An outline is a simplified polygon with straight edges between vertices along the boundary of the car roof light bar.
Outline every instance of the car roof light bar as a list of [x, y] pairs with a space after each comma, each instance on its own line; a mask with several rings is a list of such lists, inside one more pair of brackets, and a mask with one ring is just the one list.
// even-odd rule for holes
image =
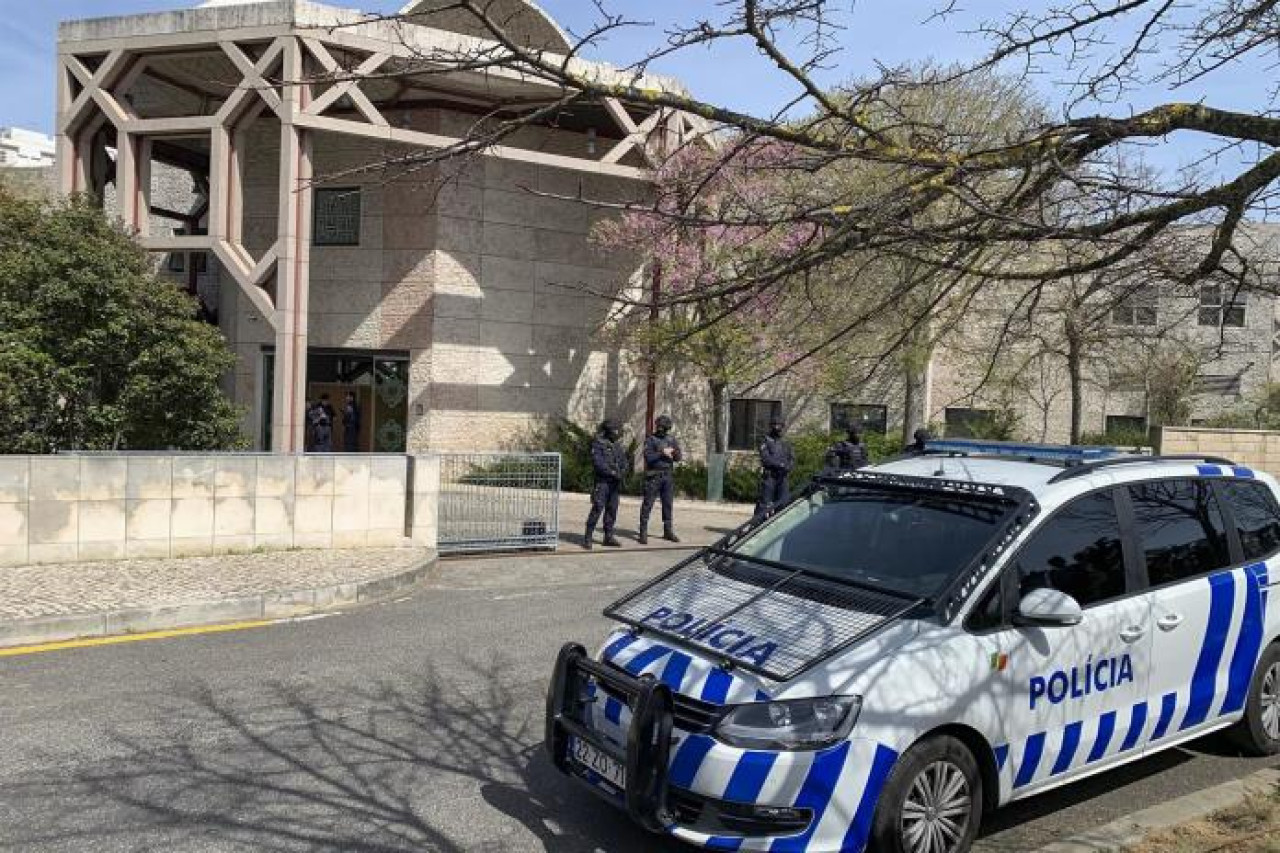
[[1059, 445], [1051, 445], [972, 439], [932, 439], [925, 442], [925, 453], [936, 455], [1005, 457], [1020, 459], [1025, 461], [1077, 465], [1125, 456], [1131, 456], [1133, 452], [1114, 447]]

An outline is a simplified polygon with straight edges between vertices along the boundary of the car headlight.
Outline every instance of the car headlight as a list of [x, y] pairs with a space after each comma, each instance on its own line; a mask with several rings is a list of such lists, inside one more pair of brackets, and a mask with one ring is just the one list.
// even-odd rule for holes
[[840, 742], [847, 737], [857, 719], [861, 706], [861, 697], [841, 697], [835, 696], [740, 705], [730, 708], [718, 721], [714, 730], [715, 737], [723, 742], [740, 748], [782, 750], [811, 750], [824, 748]]

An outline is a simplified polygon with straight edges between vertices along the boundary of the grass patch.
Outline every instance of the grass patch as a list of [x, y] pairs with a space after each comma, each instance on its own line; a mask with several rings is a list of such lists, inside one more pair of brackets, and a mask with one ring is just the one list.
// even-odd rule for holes
[[1156, 833], [1139, 844], [1127, 849], [1127, 853], [1280, 853], [1280, 786], [1268, 793], [1250, 796], [1240, 804], [1194, 821]]

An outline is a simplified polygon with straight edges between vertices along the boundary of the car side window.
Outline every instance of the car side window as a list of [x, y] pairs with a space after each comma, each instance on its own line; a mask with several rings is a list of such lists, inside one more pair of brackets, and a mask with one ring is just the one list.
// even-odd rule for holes
[[1175, 582], [1227, 567], [1230, 561], [1225, 525], [1209, 481], [1184, 479], [1155, 481], [1128, 486], [1133, 509], [1137, 536], [1144, 556], [1150, 586], [1156, 586]]
[[1108, 490], [1089, 494], [1075, 500], [1049, 518], [1031, 537], [1019, 553], [1016, 561], [1021, 595], [1036, 589], [1049, 588], [1071, 595], [1082, 607], [1124, 595], [1126, 591], [1126, 579], [1121, 532], [1113, 494]]
[[1245, 560], [1265, 559], [1280, 550], [1280, 506], [1270, 488], [1264, 483], [1254, 480], [1221, 480], [1219, 486], [1236, 524]]

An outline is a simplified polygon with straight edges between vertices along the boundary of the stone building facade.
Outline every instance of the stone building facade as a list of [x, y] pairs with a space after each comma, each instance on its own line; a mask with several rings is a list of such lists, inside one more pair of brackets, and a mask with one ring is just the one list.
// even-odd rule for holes
[[[326, 394], [336, 414], [349, 392], [362, 412], [352, 443], [339, 422], [333, 447], [372, 451], [492, 449], [518, 445], [550, 417], [590, 424], [611, 413], [642, 430], [648, 389], [637, 359], [603, 342], [597, 331], [615, 305], [608, 295], [644, 287], [634, 260], [601, 251], [588, 236], [605, 211], [574, 199], [622, 202], [646, 198], [650, 167], [667, 150], [710, 133], [701, 119], [676, 113], [638, 111], [608, 99], [562, 111], [471, 156], [426, 163], [422, 154], [456, 145], [496, 120], [549, 102], [559, 93], [545, 84], [498, 69], [432, 74], [421, 71], [423, 54], [490, 49], [482, 31], [443, 0], [414, 0], [400, 24], [302, 0], [210, 0], [196, 9], [63, 23], [59, 36], [58, 178], [62, 192], [94, 192], [157, 255], [159, 267], [198, 298], [240, 357], [226, 390], [245, 410], [245, 430], [259, 449], [308, 450], [307, 407]], [[1013, 408], [1019, 437], [1054, 441], [1067, 439], [1065, 376], [1059, 367], [1013, 393], [984, 380], [984, 366], [967, 351], [963, 329], [945, 337], [919, 378], [912, 415], [905, 412], [906, 376], [889, 361], [855, 389], [819, 394], [783, 379], [734, 398], [727, 413], [729, 449], [750, 451], [775, 414], [802, 428], [837, 428], [849, 422], [889, 432], [924, 421], [954, 434], [995, 411]], [[1242, 303], [1201, 293], [1173, 298], [1164, 293], [1116, 318], [1115, 340], [1140, 342], [1154, 327], [1171, 328], [1204, 352], [1192, 419], [1203, 420], [1257, 394], [1277, 374], [1277, 307], [1275, 298], [1251, 293]], [[1084, 430], [1139, 429], [1149, 421], [1150, 390], [1114, 375], [1105, 357], [1090, 367]], [[676, 415], [685, 444], [695, 456], [710, 446], [708, 393], [693, 377], [674, 375], [655, 378], [657, 406]], [[494, 14], [524, 43], [554, 52], [570, 46], [559, 26], [528, 0], [494, 0]], [[651, 75], [642, 86], [681, 91], [678, 81]], [[610, 79], [611, 67], [582, 63], [582, 70]]]
[[[552, 101], [558, 94], [544, 84], [499, 70], [408, 75], [424, 53], [484, 49], [484, 43], [465, 18], [432, 12], [440, 0], [419, 0], [406, 8], [407, 22], [395, 24], [302, 0], [224, 1], [189, 10], [63, 23], [60, 33], [59, 170], [63, 192], [93, 191], [160, 259], [162, 269], [197, 293], [240, 357], [226, 389], [246, 411], [245, 428], [261, 449], [307, 450], [306, 410], [324, 394], [338, 412], [350, 392], [362, 410], [360, 429], [349, 446], [339, 419], [334, 444], [371, 452], [509, 447], [551, 416], [589, 422], [617, 412], [641, 429], [646, 383], [626, 354], [600, 343], [595, 332], [613, 304], [607, 295], [637, 280], [634, 261], [598, 250], [588, 236], [603, 213], [572, 198], [638, 202], [647, 196], [649, 168], [663, 150], [707, 131], [695, 118], [665, 111], [644, 114], [609, 100], [578, 106], [507, 136], [475, 156], [425, 163], [423, 153], [458, 144], [505, 115]], [[531, 45], [564, 52], [569, 43], [554, 22], [525, 0], [502, 0], [503, 21]], [[677, 81], [650, 76], [642, 85], [680, 90]], [[584, 63], [584, 69], [604, 77], [620, 72]]]

